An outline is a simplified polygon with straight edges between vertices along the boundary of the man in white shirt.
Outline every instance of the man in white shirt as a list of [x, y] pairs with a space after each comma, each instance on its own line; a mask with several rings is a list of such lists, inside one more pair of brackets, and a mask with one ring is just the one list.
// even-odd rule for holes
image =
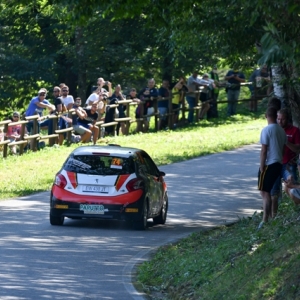
[[67, 87], [66, 85], [62, 87], [61, 92], [62, 92], [61, 99], [63, 103], [67, 109], [68, 110], [72, 109], [74, 103], [74, 99], [72, 95], [68, 95], [69, 91], [68, 85]]

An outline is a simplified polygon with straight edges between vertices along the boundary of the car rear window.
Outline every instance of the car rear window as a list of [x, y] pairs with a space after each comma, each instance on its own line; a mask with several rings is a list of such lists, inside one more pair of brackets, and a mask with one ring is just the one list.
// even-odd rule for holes
[[118, 175], [129, 174], [134, 173], [134, 164], [132, 158], [127, 158], [112, 156], [87, 155], [78, 155], [76, 156], [72, 156], [65, 162], [64, 169], [67, 171], [83, 174], [98, 175]]

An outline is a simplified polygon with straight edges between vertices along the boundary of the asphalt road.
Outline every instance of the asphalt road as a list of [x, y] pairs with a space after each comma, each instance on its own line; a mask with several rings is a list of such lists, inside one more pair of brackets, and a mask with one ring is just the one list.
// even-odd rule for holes
[[198, 158], [188, 161], [160, 167], [166, 173], [169, 195], [169, 210], [167, 223], [163, 226], [153, 226], [149, 221], [149, 228], [146, 232], [136, 231], [129, 226], [120, 222], [110, 221], [72, 220], [66, 219], [63, 227], [51, 226], [49, 222], [49, 191], [13, 200], [0, 201], [0, 300], [45, 299], [133, 299], [137, 300], [144, 299], [143, 295], [135, 290], [132, 284], [132, 272], [135, 265], [147, 259], [149, 253], [159, 246], [179, 239], [193, 232], [218, 225], [231, 223], [242, 217], [251, 216], [256, 210], [260, 212], [262, 201], [257, 190], [257, 174], [259, 158], [259, 145], [251, 145], [236, 150]]

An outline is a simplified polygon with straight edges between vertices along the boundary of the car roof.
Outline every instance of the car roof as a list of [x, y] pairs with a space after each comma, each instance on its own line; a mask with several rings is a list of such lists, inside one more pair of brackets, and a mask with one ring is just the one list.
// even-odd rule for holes
[[76, 155], [90, 155], [103, 153], [108, 154], [111, 156], [118, 156], [127, 157], [132, 156], [134, 153], [139, 152], [144, 150], [128, 147], [122, 147], [117, 145], [113, 145], [103, 146], [94, 145], [92, 146], [81, 146], [75, 149], [71, 154]]

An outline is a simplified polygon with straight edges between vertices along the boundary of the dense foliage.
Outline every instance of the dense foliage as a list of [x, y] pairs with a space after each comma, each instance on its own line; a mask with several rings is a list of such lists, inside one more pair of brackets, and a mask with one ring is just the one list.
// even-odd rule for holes
[[300, 4], [296, 1], [286, 1], [256, 0], [252, 1], [238, 0], [169, 1], [155, 0], [136, 1], [96, 0], [37, 0], [29, 3], [24, 0], [3, 0], [0, 5], [0, 67], [1, 71], [0, 94], [0, 107], [2, 115], [16, 108], [23, 108], [41, 85], [49, 88], [63, 81], [69, 85], [71, 93], [86, 98], [97, 77], [102, 76], [115, 84], [120, 83], [125, 89], [135, 85], [139, 89], [145, 84], [146, 78], [155, 77], [159, 83], [163, 77], [176, 78], [183, 74], [187, 75], [195, 68], [207, 70], [214, 64], [220, 62], [224, 65], [239, 66], [245, 71], [253, 69], [258, 60], [271, 66], [279, 66], [280, 72], [277, 83], [285, 87], [285, 102], [298, 110], [299, 96], [298, 77], [299, 61], [299, 18]]

